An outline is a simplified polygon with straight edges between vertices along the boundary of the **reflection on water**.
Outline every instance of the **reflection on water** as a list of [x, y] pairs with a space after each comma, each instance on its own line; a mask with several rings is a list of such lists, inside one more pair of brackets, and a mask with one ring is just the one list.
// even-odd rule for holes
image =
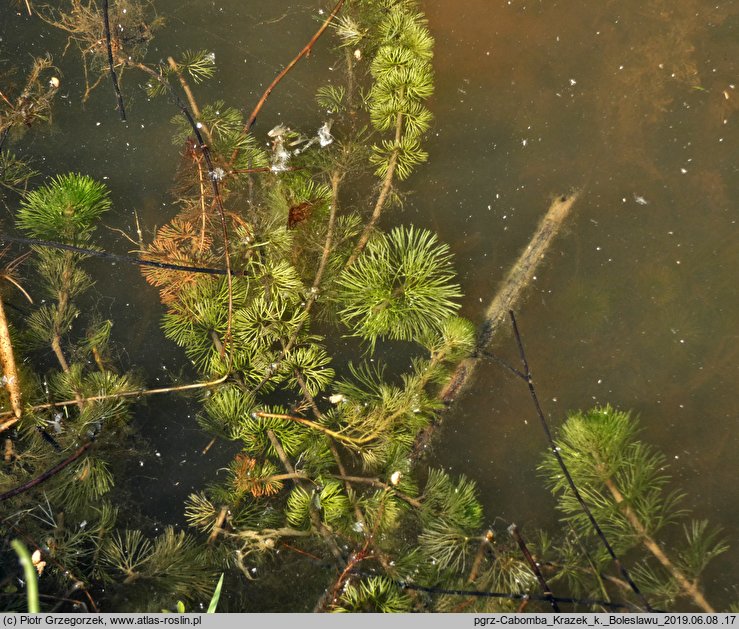
[[[445, 234], [465, 234], [452, 240], [467, 293], [466, 314], [478, 321], [497, 283], [547, 207], [549, 195], [577, 186], [585, 189], [567, 233], [559, 241], [518, 316], [546, 411], [556, 425], [568, 411], [607, 401], [640, 414], [645, 438], [665, 451], [694, 516], [720, 524], [736, 545], [739, 492], [735, 485], [737, 352], [736, 219], [737, 189], [736, 74], [738, 9], [731, 3], [674, 2], [564, 3], [494, 2], [479, 0], [463, 3], [427, 3], [426, 8], [437, 37], [437, 133], [430, 144], [431, 163], [422, 176], [432, 180], [432, 191], [414, 196], [415, 221], [427, 221]], [[436, 461], [479, 479], [489, 514], [522, 524], [553, 524], [557, 517], [535, 469], [545, 445], [523, 385], [490, 364], [446, 423]], [[726, 558], [707, 575], [706, 590], [720, 605], [736, 599], [737, 573]], [[511, 337], [498, 339], [498, 352], [516, 360]]]
[[[738, 374], [736, 206], [739, 195], [736, 156], [739, 97], [735, 60], [739, 58], [739, 10], [735, 3], [694, 0], [548, 3], [514, 0], [424, 3], [437, 41], [435, 127], [428, 139], [429, 163], [410, 179], [405, 213], [386, 220], [434, 227], [453, 246], [465, 296], [465, 314], [479, 323], [488, 300], [549, 204], [548, 197], [575, 187], [585, 189], [567, 229], [555, 245], [518, 315], [545, 409], [556, 425], [567, 411], [607, 402], [640, 414], [645, 438], [665, 451], [694, 515], [720, 525], [736, 546], [739, 496], [736, 482], [735, 386]], [[55, 122], [64, 132], [29, 140], [28, 151], [49, 155], [41, 167], [46, 174], [72, 167], [110, 182], [118, 213], [109, 226], [130, 231], [136, 209], [149, 236], [174, 213], [168, 193], [179, 148], [170, 144], [172, 110], [164, 99], [150, 102], [134, 87], [135, 77], [124, 76], [130, 123], [120, 125], [107, 85], [95, 92], [80, 116], [83, 80], [73, 53], [59, 60], [64, 82]], [[477, 479], [490, 517], [523, 524], [557, 526], [554, 505], [534, 470], [546, 446], [522, 383], [490, 364], [481, 369], [476, 385], [447, 418], [436, 462]], [[219, 69], [216, 80], [197, 89], [202, 102], [226, 95], [231, 104], [250, 109], [263, 88], [315, 31], [316, 3], [244, 3], [233, 0], [213, 3], [158, 1], [156, 7], [169, 21], [149, 55], [176, 54], [193, 47], [214, 51]], [[176, 520], [185, 495], [201, 486], [225, 458], [216, 447], [204, 458], [199, 453], [207, 443], [184, 402], [151, 401], [141, 420], [164, 462], [139, 471], [145, 511]], [[134, 269], [118, 269], [112, 279], [103, 269], [106, 295], [115, 297], [116, 332], [149, 375], [181, 365], [181, 354], [158, 333], [160, 305]], [[332, 56], [320, 45], [274, 94], [257, 125], [263, 134], [281, 121], [312, 129], [322, 124], [304, 104], [332, 71]], [[4, 49], [11, 56], [18, 42], [35, 53], [63, 47], [63, 36], [5, 7], [0, 24]], [[706, 579], [707, 594], [721, 607], [736, 598], [737, 573], [723, 557]], [[511, 337], [499, 338], [499, 352], [515, 361]]]

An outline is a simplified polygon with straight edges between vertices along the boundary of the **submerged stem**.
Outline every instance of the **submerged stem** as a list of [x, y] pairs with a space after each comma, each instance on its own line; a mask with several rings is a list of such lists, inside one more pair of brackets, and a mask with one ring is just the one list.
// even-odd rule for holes
[[395, 147], [389, 159], [388, 167], [382, 182], [379, 194], [369, 221], [365, 227], [350, 257], [344, 268], [351, 266], [355, 262], [366, 246], [372, 233], [381, 215], [392, 186], [399, 155], [403, 124], [403, 114], [399, 113], [396, 118], [395, 131]]
[[22, 416], [22, 398], [13, 348], [2, 298], [0, 295], [0, 361], [2, 364], [4, 385], [8, 392], [12, 409], [15, 416], [15, 422]]
[[715, 613], [715, 609], [711, 606], [695, 583], [690, 581], [677, 566], [673, 563], [660, 546], [649, 534], [646, 528], [630, 505], [626, 501], [613, 479], [607, 477], [603, 481], [621, 511], [627, 519], [642, 543], [647, 549], [667, 570], [676, 581], [685, 595], [692, 599], [695, 604], [705, 612], [710, 613]]

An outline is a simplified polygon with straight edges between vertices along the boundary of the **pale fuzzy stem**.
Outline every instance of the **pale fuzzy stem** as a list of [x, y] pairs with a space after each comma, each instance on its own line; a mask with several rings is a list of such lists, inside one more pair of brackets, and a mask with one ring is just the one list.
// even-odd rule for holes
[[94, 360], [100, 371], [103, 372], [107, 371], [101, 355], [99, 351], [96, 346], [92, 346], [91, 351], [93, 355]]
[[11, 405], [16, 421], [22, 416], [22, 399], [17, 370], [13, 349], [3, 302], [0, 296], [0, 361], [3, 369], [4, 383], [9, 395]]

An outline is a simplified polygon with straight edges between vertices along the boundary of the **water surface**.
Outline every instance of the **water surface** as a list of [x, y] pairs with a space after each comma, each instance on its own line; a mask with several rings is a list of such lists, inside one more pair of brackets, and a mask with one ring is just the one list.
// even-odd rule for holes
[[[436, 93], [431, 103], [436, 122], [426, 141], [431, 160], [403, 187], [414, 191], [403, 209], [386, 217], [385, 226], [411, 222], [437, 230], [453, 248], [465, 295], [463, 313], [478, 323], [496, 288], [556, 193], [582, 189], [575, 211], [517, 311], [533, 372], [548, 416], [556, 426], [568, 411], [607, 402], [640, 415], [644, 438], [662, 449], [694, 515], [721, 526], [736, 546], [739, 497], [736, 479], [737, 287], [736, 207], [739, 196], [737, 169], [737, 75], [739, 12], [732, 2], [625, 0], [617, 3], [469, 0], [423, 3], [436, 39]], [[130, 123], [119, 123], [111, 90], [105, 82], [82, 108], [83, 83], [78, 58], [72, 50], [64, 58], [56, 57], [64, 81], [51, 132], [29, 135], [23, 150], [42, 157], [45, 175], [72, 168], [106, 180], [116, 202], [108, 226], [132, 232], [135, 209], [148, 236], [176, 212], [168, 195], [180, 148], [170, 143], [172, 108], [164, 99], [149, 101], [136, 86], [142, 80], [130, 73], [123, 77]], [[535, 470], [546, 446], [524, 385], [492, 365], [482, 367], [473, 388], [447, 417], [433, 461], [477, 480], [490, 522], [495, 518], [525, 526], [558, 527], [553, 503]], [[195, 91], [201, 103], [217, 98], [249, 111], [273, 76], [306, 42], [317, 27], [319, 3], [157, 1], [156, 8], [167, 20], [147, 60], [204, 48], [216, 53], [218, 77]], [[182, 500], [193, 490], [202, 488], [228, 459], [229, 446], [220, 443], [205, 456], [199, 453], [210, 439], [196, 428], [194, 409], [186, 400], [151, 400], [136, 416], [159, 456], [132, 466], [143, 511], [164, 521], [181, 521]], [[133, 268], [94, 266], [102, 293], [97, 306], [116, 320], [115, 334], [127, 349], [130, 360], [164, 383], [184, 363], [182, 354], [161, 336], [159, 298]], [[334, 57], [326, 39], [281, 85], [268, 102], [255, 131], [262, 134], [280, 121], [309, 130], [321, 123], [313, 105], [313, 91], [332, 77]], [[0, 10], [3, 57], [61, 49], [64, 37], [6, 5]], [[736, 599], [736, 553], [731, 551], [706, 575], [705, 592], [720, 607]], [[500, 336], [496, 351], [514, 361], [516, 357], [510, 335]], [[113, 231], [103, 231], [106, 245], [120, 252], [129, 246]]]

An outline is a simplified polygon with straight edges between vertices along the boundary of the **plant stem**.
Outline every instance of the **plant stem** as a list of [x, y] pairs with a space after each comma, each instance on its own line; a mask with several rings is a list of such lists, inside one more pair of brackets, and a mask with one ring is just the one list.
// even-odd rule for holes
[[527, 546], [516, 525], [512, 524], [508, 529], [509, 533], [514, 537], [524, 557], [530, 568], [534, 573], [538, 581], [543, 593], [547, 598], [554, 612], [559, 614], [560, 610], [558, 604], [554, 599], [553, 594], [549, 586], [541, 571], [539, 566], [533, 558]]
[[523, 369], [521, 376], [526, 383], [540, 423], [548, 442], [549, 448], [563, 474], [570, 489], [577, 502], [589, 521], [598, 537], [617, 568], [647, 611], [652, 612], [654, 611], [646, 598], [631, 577], [628, 571], [616, 554], [608, 539], [595, 518], [590, 508], [582, 496], [570, 472], [565, 463], [553, 437], [537, 395], [532, 373], [527, 360], [522, 340], [513, 310], [508, 310]]
[[[69, 291], [74, 261], [70, 252], [63, 253], [64, 267], [61, 277], [61, 284], [57, 296], [57, 305], [52, 327], [52, 332], [51, 347], [64, 373], [70, 373], [70, 368], [61, 346], [62, 324], [65, 318], [66, 311], [69, 306]], [[83, 403], [81, 394], [75, 388], [74, 393], [77, 404], [82, 411]]]
[[2, 297], [0, 295], [0, 361], [2, 364], [4, 385], [8, 392], [12, 409], [15, 416], [16, 422], [22, 415], [22, 399], [16, 364], [10, 335]]
[[[201, 113], [191, 89], [175, 60], [170, 55], [167, 59], [169, 65], [176, 74], [194, 115], [198, 119], [202, 118]], [[201, 121], [202, 128], [203, 132], [211, 146], [213, 145], [213, 139], [208, 127]]]
[[[243, 129], [243, 133], [249, 133], [249, 132], [264, 104], [271, 93], [277, 85], [292, 69], [302, 58], [310, 54], [314, 45], [328, 27], [331, 22], [341, 9], [345, 0], [339, 0], [331, 12], [318, 30], [307, 44], [279, 74], [275, 78], [264, 92], [251, 114]], [[230, 158], [229, 164], [233, 164], [239, 153], [239, 149], [235, 149]]]
[[[314, 509], [310, 509], [310, 515], [312, 524], [315, 529], [324, 540], [332, 554], [340, 566], [344, 564], [344, 558], [332, 534], [322, 522], [319, 515]], [[279, 440], [272, 430], [267, 430], [267, 435], [279, 458], [283, 465], [290, 475], [294, 478], [296, 482], [300, 481], [294, 467], [287, 456]]]
[[691, 582], [669, 558], [656, 541], [652, 538], [634, 510], [626, 501], [619, 489], [611, 478], [605, 478], [604, 482], [616, 503], [648, 551], [663, 565], [676, 581], [684, 593], [693, 600], [695, 604], [705, 612], [715, 614], [715, 610], [707, 601], [695, 582]]
[[[67, 406], [76, 404], [80, 401], [84, 403], [114, 399], [152, 395], [204, 388], [217, 385], [223, 383], [228, 377], [228, 373], [220, 378], [210, 381], [153, 389], [145, 389], [100, 395], [81, 398], [81, 400], [69, 400], [58, 402], [52, 402], [33, 406], [28, 409], [31, 412], [52, 408]], [[0, 424], [0, 432], [5, 430], [17, 421], [16, 419]], [[12, 412], [2, 412], [0, 417], [6, 417], [13, 414]]]
[[382, 182], [380, 192], [377, 199], [371, 216], [369, 221], [365, 227], [350, 257], [345, 266], [347, 268], [353, 264], [365, 248], [375, 226], [379, 219], [391, 189], [399, 155], [399, 146], [402, 134], [403, 120], [403, 115], [399, 113], [397, 116], [395, 128], [395, 148], [392, 153], [388, 163], [388, 167]]
[[92, 445], [92, 441], [89, 441], [82, 446], [72, 455], [32, 480], [4, 493], [0, 494], [0, 502], [4, 501], [27, 491], [51, 478], [70, 464], [82, 456]]
[[395, 489], [392, 485], [383, 482], [376, 478], [372, 478], [352, 476], [348, 476], [343, 473], [339, 475], [333, 475], [334, 478], [345, 481], [349, 483], [353, 483], [369, 485], [373, 487], [381, 488], [399, 498], [415, 508], [420, 509], [422, 505], [421, 501]]

